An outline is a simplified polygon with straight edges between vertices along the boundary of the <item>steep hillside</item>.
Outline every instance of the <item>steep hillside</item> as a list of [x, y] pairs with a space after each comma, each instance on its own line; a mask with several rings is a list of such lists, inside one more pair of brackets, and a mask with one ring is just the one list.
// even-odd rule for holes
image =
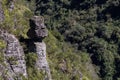
[[[48, 27], [48, 28], [58, 40], [62, 42], [61, 39], [62, 37], [62, 40], [68, 43], [70, 43], [74, 46], [75, 50], [88, 54], [90, 55], [88, 56], [92, 59], [92, 63], [99, 67], [99, 69], [95, 68], [97, 69], [99, 73], [97, 74], [104, 80], [118, 80], [120, 76], [119, 73], [120, 72], [119, 67], [119, 45], [120, 37], [119, 39], [120, 29], [120, 23], [119, 25], [120, 17], [120, 7], [120, 1], [118, 0], [83, 0], [79, 1], [71, 0], [36, 0], [36, 7], [35, 14], [44, 16], [44, 17], [46, 20], [46, 22], [45, 22]], [[57, 32], [61, 33], [57, 35]]]
[[[36, 5], [35, 7], [36, 2], [35, 1], [17, 0], [2, 0], [0, 6], [1, 11], [0, 14], [0, 56], [1, 54], [0, 61], [0, 79], [3, 80], [44, 80], [46, 77], [46, 71], [39, 71], [37, 68], [37, 64], [35, 67], [35, 63], [38, 62], [41, 55], [40, 55], [36, 55], [40, 53], [41, 54], [41, 46], [44, 44], [41, 45], [36, 37], [32, 37], [31, 39], [31, 36], [35, 36], [33, 32], [28, 35], [31, 25], [32, 25], [33, 27], [34, 23], [30, 23], [30, 19], [35, 15], [34, 13], [36, 9]], [[48, 30], [48, 37], [44, 40], [46, 44], [47, 48], [47, 59], [48, 63], [50, 66], [50, 72], [52, 80], [80, 80], [78, 79], [85, 80], [99, 80], [99, 78], [95, 69], [95, 65], [93, 65], [91, 60], [88, 54], [84, 52], [76, 50], [76, 48], [69, 43], [66, 43], [64, 40], [64, 36], [61, 35], [58, 31], [54, 30], [55, 31]], [[19, 72], [20, 68], [22, 71], [22, 68], [24, 68], [26, 71], [25, 76], [23, 73]], [[46, 63], [44, 59], [43, 59], [42, 63], [43, 63], [43, 66]], [[37, 52], [33, 50], [34, 48], [38, 50], [38, 52]], [[31, 32], [32, 31], [35, 29], [31, 28]], [[41, 64], [38, 64], [38, 68], [41, 65]], [[38, 26], [39, 23], [35, 23]], [[24, 67], [19, 68], [23, 65]], [[37, 45], [35, 47], [34, 43], [35, 44]], [[46, 22], [47, 22], [46, 18], [45, 21]], [[49, 26], [46, 27], [49, 28]], [[50, 80], [50, 79], [51, 78], [47, 79]], [[50, 24], [45, 24], [48, 25]], [[38, 49], [37, 47], [38, 45]], [[20, 46], [20, 50], [19, 48]], [[22, 62], [23, 60], [23, 64]]]
[[120, 80], [120, 54], [119, 56], [120, 50], [120, 13], [120, 0], [82, 0], [78, 1], [72, 0], [0, 0], [0, 79], [3, 80], [61, 80]]

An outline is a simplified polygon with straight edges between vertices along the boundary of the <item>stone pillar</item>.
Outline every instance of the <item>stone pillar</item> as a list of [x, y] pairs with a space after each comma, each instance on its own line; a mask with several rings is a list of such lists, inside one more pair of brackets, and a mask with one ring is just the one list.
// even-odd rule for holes
[[51, 80], [50, 68], [49, 67], [48, 63], [46, 59], [46, 45], [43, 41], [43, 40], [48, 34], [47, 29], [46, 31], [46, 26], [44, 25], [44, 21], [43, 17], [39, 16], [35, 16], [31, 19], [30, 20], [30, 27], [31, 27], [28, 32], [28, 35], [31, 40], [32, 40], [35, 47], [35, 53], [37, 54], [38, 60], [36, 62], [36, 66], [35, 67], [39, 70], [45, 71], [46, 75], [45, 73], [45, 80]]
[[46, 74], [45, 76], [45, 80], [51, 80], [51, 78], [50, 69], [48, 63], [46, 59], [46, 44], [43, 42], [36, 42], [34, 43], [36, 47], [36, 51], [38, 58], [38, 60], [36, 62], [36, 66], [38, 69], [39, 70], [44, 70]]

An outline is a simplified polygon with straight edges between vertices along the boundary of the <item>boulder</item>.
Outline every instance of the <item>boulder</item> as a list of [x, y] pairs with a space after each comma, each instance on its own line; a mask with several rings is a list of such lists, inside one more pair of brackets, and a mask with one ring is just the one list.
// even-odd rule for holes
[[41, 41], [48, 35], [48, 32], [44, 23], [44, 21], [43, 17], [39, 16], [35, 16], [31, 18], [30, 21], [30, 28], [28, 32], [28, 35], [31, 39]]

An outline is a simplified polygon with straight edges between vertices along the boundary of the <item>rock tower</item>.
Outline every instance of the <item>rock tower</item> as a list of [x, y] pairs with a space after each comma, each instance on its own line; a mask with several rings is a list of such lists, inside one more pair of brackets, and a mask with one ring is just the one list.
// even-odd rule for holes
[[45, 71], [46, 75], [45, 76], [45, 80], [51, 80], [50, 68], [49, 67], [48, 63], [46, 59], [46, 45], [43, 41], [43, 40], [48, 34], [48, 32], [45, 25], [44, 26], [44, 21], [43, 17], [39, 16], [34, 16], [34, 17], [30, 19], [30, 27], [31, 27], [28, 32], [28, 35], [31, 40], [32, 40], [33, 44], [31, 45], [34, 45], [34, 49], [35, 47], [34, 51], [37, 55], [38, 59], [36, 62], [36, 66], [35, 66], [38, 70], [42, 70]]

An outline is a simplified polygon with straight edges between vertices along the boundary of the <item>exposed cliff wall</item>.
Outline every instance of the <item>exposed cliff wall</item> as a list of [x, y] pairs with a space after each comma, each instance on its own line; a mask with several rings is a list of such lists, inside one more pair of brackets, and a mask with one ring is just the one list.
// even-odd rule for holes
[[5, 67], [5, 70], [9, 70], [8, 71], [7, 75], [8, 73], [13, 79], [12, 80], [15, 78], [20, 78], [20, 75], [22, 75], [26, 77], [27, 77], [26, 66], [25, 57], [23, 49], [18, 40], [15, 36], [4, 31], [1, 31], [0, 29], [0, 38], [1, 38], [5, 41], [7, 45], [6, 44], [6, 48], [4, 54], [5, 52], [4, 57], [5, 62], [4, 60]]

